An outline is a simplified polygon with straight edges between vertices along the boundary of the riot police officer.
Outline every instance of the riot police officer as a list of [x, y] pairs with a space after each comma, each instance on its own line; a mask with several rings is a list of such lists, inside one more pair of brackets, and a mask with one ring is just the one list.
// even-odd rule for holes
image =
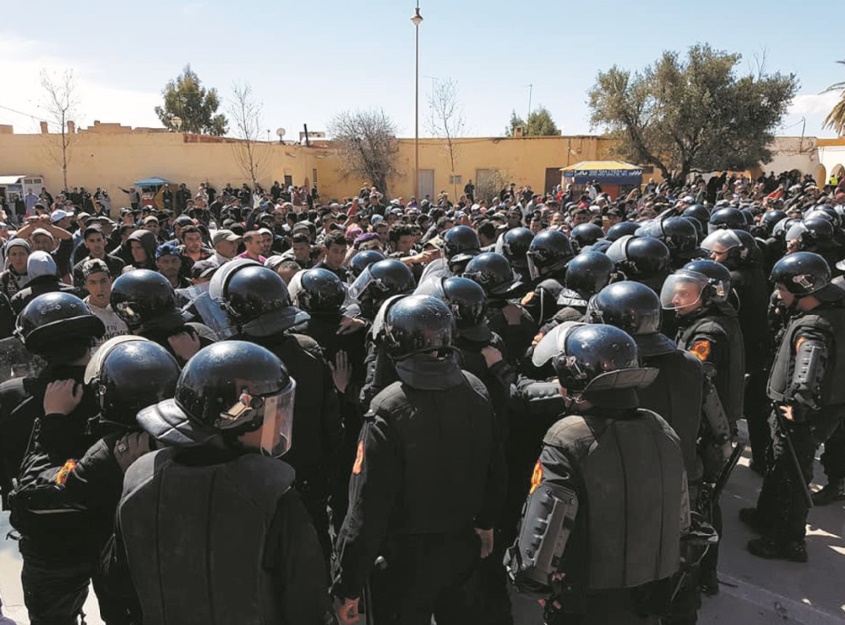
[[[667, 278], [661, 293], [661, 303], [664, 309], [673, 310], [677, 316], [679, 326], [676, 342], [679, 348], [689, 351], [705, 364], [705, 371], [711, 378], [731, 428], [731, 432], [735, 434], [737, 420], [742, 416], [746, 368], [743, 337], [736, 311], [727, 301], [730, 291], [730, 274], [726, 267], [713, 261], [701, 260], [691, 262]], [[717, 575], [718, 547], [708, 551], [701, 569], [703, 593], [713, 595], [719, 592]], [[725, 453], [702, 453], [705, 482], [714, 483], [725, 461]], [[719, 431], [708, 431], [702, 442], [706, 452], [721, 449], [725, 442]], [[714, 502], [712, 525], [720, 535], [722, 531], [721, 512], [719, 504]]]
[[773, 427], [773, 463], [765, 477], [756, 508], [741, 510], [741, 519], [761, 533], [762, 537], [748, 542], [749, 552], [760, 557], [806, 562], [805, 527], [809, 506], [807, 486], [812, 479], [815, 449], [839, 427], [845, 414], [845, 388], [841, 382], [845, 373], [845, 339], [845, 292], [831, 282], [830, 268], [821, 256], [808, 252], [798, 252], [786, 256], [775, 264], [771, 278], [784, 305], [795, 312], [786, 329], [772, 365], [767, 388], [769, 398], [774, 402]]
[[525, 227], [520, 226], [510, 229], [504, 233], [497, 242], [496, 248], [496, 252], [503, 254], [518, 275], [520, 280], [524, 284], [530, 284], [532, 280], [528, 266], [527, 257], [527, 253], [534, 238], [533, 232], [529, 229]]
[[[597, 252], [587, 251], [577, 255], [569, 262], [564, 282], [565, 288], [558, 296], [557, 304], [560, 308], [551, 321], [555, 324], [570, 321], [580, 321], [583, 317], [587, 310], [587, 305], [590, 298], [607, 286], [615, 276], [614, 272], [615, 268], [613, 261], [605, 254]], [[551, 324], [547, 324], [540, 332], [547, 332]]]
[[772, 341], [767, 316], [769, 294], [766, 277], [760, 265], [760, 254], [754, 238], [747, 231], [723, 229], [712, 232], [700, 245], [710, 256], [711, 260], [721, 263], [730, 270], [731, 286], [738, 299], [738, 318], [743, 338], [747, 380], [744, 397], [743, 413], [747, 421], [752, 453], [752, 469], [765, 475], [767, 454], [770, 441], [767, 420], [769, 413], [765, 389], [765, 383], [769, 362], [769, 347]]
[[522, 304], [540, 326], [548, 321], [557, 311], [557, 298], [562, 290], [568, 262], [574, 257], [571, 241], [561, 231], [549, 230], [539, 233], [534, 238], [527, 253], [528, 265], [531, 278], [534, 282], [534, 290], [523, 298]]
[[628, 279], [645, 284], [659, 293], [663, 283], [670, 270], [671, 255], [668, 247], [661, 240], [648, 236], [643, 237], [627, 235], [617, 240], [607, 249], [606, 253], [616, 266]]
[[677, 269], [693, 259], [702, 256], [698, 246], [698, 236], [694, 225], [685, 217], [668, 217], [663, 219], [657, 219], [641, 227], [636, 233], [637, 237], [647, 236], [655, 238], [661, 241], [666, 245], [670, 252], [672, 269]]
[[98, 413], [95, 394], [81, 384], [93, 342], [104, 335], [104, 325], [78, 297], [58, 291], [37, 297], [26, 306], [18, 318], [16, 333], [28, 351], [43, 358], [48, 365], [37, 378], [7, 381], [0, 392], [3, 417], [3, 461], [7, 487], [12, 477], [18, 480], [10, 496], [11, 522], [21, 536], [20, 549], [23, 560], [21, 579], [30, 621], [38, 625], [68, 625], [76, 622], [86, 598], [89, 581], [93, 580], [102, 616], [107, 623], [122, 623], [121, 614], [101, 583], [99, 556], [108, 536], [102, 525], [92, 523], [91, 515], [83, 509], [53, 513], [29, 506], [29, 498], [39, 490], [43, 472], [74, 458], [80, 458], [97, 438], [88, 434], [88, 423]]
[[[657, 608], [647, 600], [677, 572], [680, 562], [680, 541], [688, 504], [682, 454], [676, 433], [659, 415], [639, 407], [638, 390], [654, 381], [657, 370], [639, 368], [635, 341], [620, 329], [608, 325], [584, 325], [563, 333], [562, 344], [553, 362], [566, 407], [565, 416], [548, 430], [536, 465], [518, 539], [508, 554], [507, 564], [512, 580], [519, 591], [547, 602], [546, 623], [656, 623]], [[645, 449], [660, 462], [642, 462]]]
[[481, 253], [477, 232], [468, 226], [454, 226], [446, 231], [442, 236], [443, 256], [451, 272], [455, 275], [461, 275], [466, 264], [475, 256]]
[[[525, 309], [513, 299], [525, 293], [526, 285], [520, 281], [518, 272], [511, 261], [500, 253], [486, 252], [475, 257], [467, 264], [463, 276], [480, 284], [485, 292], [487, 300], [486, 320], [490, 330], [502, 338], [505, 348], [505, 356], [510, 363], [517, 364], [525, 354], [537, 332], [538, 327], [535, 321]], [[508, 232], [515, 232], [518, 228]]]
[[294, 468], [278, 459], [291, 445], [295, 382], [277, 356], [256, 344], [239, 341], [223, 341], [203, 349], [188, 362], [177, 383], [175, 397], [139, 412], [138, 423], [166, 447], [138, 459], [127, 471], [116, 522], [117, 566], [127, 567], [141, 611], [136, 620], [148, 623], [330, 623], [324, 568], [319, 542], [294, 486]]
[[293, 327], [308, 319], [308, 314], [293, 306], [284, 280], [275, 272], [252, 261], [242, 259], [228, 262], [216, 272], [210, 284], [209, 297], [220, 302], [234, 328], [234, 338], [250, 341], [268, 349], [282, 361], [299, 386], [294, 405], [293, 444], [286, 461], [296, 470], [296, 486], [311, 516], [328, 559], [330, 553], [327, 504], [330, 488], [330, 479], [336, 466], [343, 439], [343, 428], [332, 374], [319, 346], [313, 339], [290, 331]]
[[188, 315], [178, 307], [176, 293], [169, 281], [160, 273], [145, 269], [136, 269], [119, 276], [112, 285], [110, 301], [113, 310], [127, 325], [132, 333], [150, 339], [162, 346], [174, 355], [181, 364], [185, 363], [200, 349], [213, 343], [217, 338], [214, 332], [204, 324], [188, 320]]
[[503, 463], [490, 400], [483, 385], [474, 375], [461, 371], [454, 354], [454, 320], [446, 304], [431, 296], [413, 295], [393, 301], [385, 313], [385, 341], [399, 378], [375, 397], [366, 416], [350, 481], [350, 508], [337, 541], [338, 568], [333, 589], [341, 624], [356, 620], [360, 596], [378, 554], [385, 555], [388, 570], [372, 578], [372, 590], [376, 622], [409, 625], [428, 625], [434, 612], [440, 624], [473, 622], [460, 590], [481, 558], [493, 551], [493, 528], [497, 520], [502, 499]]

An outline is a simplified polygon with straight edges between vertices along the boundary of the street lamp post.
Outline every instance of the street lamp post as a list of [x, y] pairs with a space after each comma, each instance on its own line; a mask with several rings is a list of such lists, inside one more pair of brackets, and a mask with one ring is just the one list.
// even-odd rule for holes
[[415, 156], [414, 181], [415, 197], [418, 204], [420, 202], [419, 191], [419, 26], [424, 21], [420, 13], [419, 2], [417, 2], [415, 13], [411, 20], [415, 27]]

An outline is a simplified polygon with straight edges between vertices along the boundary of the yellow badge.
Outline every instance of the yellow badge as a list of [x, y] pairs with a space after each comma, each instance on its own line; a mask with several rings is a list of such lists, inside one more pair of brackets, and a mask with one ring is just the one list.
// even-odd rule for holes
[[710, 342], [706, 340], [702, 340], [694, 343], [689, 351], [703, 362], [707, 361], [709, 357], [711, 349]]
[[535, 465], [532, 475], [531, 480], [531, 486], [529, 494], [532, 494], [536, 489], [541, 484], [543, 476], [543, 471], [541, 462], [538, 460]]
[[364, 444], [362, 439], [358, 443], [356, 458], [353, 467], [352, 474], [356, 475], [360, 474], [362, 470], [362, 466], [364, 458]]
[[57, 475], [56, 474], [55, 483], [58, 485], [64, 485], [68, 478], [70, 473], [76, 468], [77, 464], [75, 460], [69, 458], [61, 468]]

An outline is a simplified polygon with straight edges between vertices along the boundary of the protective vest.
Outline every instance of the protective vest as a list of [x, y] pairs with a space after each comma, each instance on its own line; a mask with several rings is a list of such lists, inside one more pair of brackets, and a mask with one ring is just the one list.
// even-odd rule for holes
[[770, 293], [765, 275], [760, 267], [744, 267], [731, 271], [731, 284], [739, 299], [738, 318], [744, 340], [746, 364], [749, 370], [753, 367], [761, 369], [767, 360], [771, 338], [767, 315], [768, 304]]
[[725, 338], [727, 344], [720, 362], [712, 361], [712, 354], [708, 360], [717, 368], [714, 383], [726, 413], [733, 424], [742, 416], [746, 368], [743, 337], [737, 317], [723, 314], [716, 310], [709, 310], [703, 315], [692, 321], [689, 326], [680, 328], [677, 343], [680, 348], [689, 351], [693, 348], [694, 338], [704, 336], [711, 336], [718, 339]]
[[702, 470], [697, 453], [696, 444], [700, 427], [702, 403], [703, 371], [701, 363], [695, 356], [681, 350], [643, 358], [643, 366], [658, 368], [660, 372], [655, 382], [637, 391], [640, 402], [640, 406], [656, 413], [665, 419], [678, 435], [688, 479], [693, 483], [701, 478]]
[[789, 401], [791, 397], [790, 391], [795, 361], [796, 344], [800, 333], [804, 331], [822, 332], [830, 341], [824, 377], [818, 402], [820, 406], [836, 405], [845, 403], [845, 338], [845, 308], [817, 308], [809, 313], [793, 318], [785, 332], [770, 373], [767, 391], [769, 398], [775, 401]]
[[587, 541], [587, 590], [630, 588], [669, 577], [678, 570], [680, 561], [681, 510], [684, 489], [683, 460], [677, 435], [663, 419], [651, 411], [639, 408], [637, 417], [626, 419], [608, 419], [592, 416], [575, 416], [560, 420], [547, 433], [544, 443], [562, 449], [580, 470], [586, 502], [579, 500], [579, 515], [587, 513], [586, 537], [570, 536], [570, 542]]
[[294, 470], [283, 462], [255, 454], [246, 454], [224, 463], [202, 466], [190, 466], [177, 462], [175, 448], [168, 448], [140, 457], [125, 474], [123, 497], [118, 508], [118, 517], [133, 583], [139, 598], [145, 624], [201, 625], [231, 623], [254, 625], [280, 623], [280, 612], [270, 574], [262, 566], [268, 531], [280, 498], [290, 489], [294, 479]]
[[394, 512], [392, 532], [409, 534], [436, 533], [455, 533], [471, 528], [484, 503], [484, 489], [493, 452], [494, 438], [494, 419], [485, 387], [475, 376], [463, 371], [464, 382], [455, 386], [437, 391], [415, 389], [401, 382], [392, 384], [374, 398], [369, 411], [389, 421], [397, 431], [399, 451], [404, 463], [403, 482]]

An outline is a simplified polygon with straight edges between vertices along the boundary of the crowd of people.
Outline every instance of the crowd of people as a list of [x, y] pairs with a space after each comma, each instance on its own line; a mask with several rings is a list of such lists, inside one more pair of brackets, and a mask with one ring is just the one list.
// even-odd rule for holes
[[[845, 179], [819, 187], [811, 180], [772, 175], [755, 180], [727, 174], [677, 187], [650, 183], [612, 199], [597, 183], [540, 194], [512, 184], [486, 199], [469, 183], [462, 197], [392, 199], [370, 186], [351, 198], [322, 202], [315, 187], [232, 188], [161, 189], [160, 206], [143, 205], [135, 189], [127, 189], [129, 205], [112, 216], [101, 197], [44, 194], [25, 208], [18, 224], [0, 223], [4, 269], [0, 276], [0, 336], [5, 347], [0, 389], [0, 488], [23, 559], [21, 582], [32, 625], [77, 624], [91, 583], [106, 624], [306, 623], [513, 624], [513, 592], [538, 600], [547, 624], [696, 623], [702, 596], [719, 593], [720, 494], [746, 444], [762, 484], [756, 507], [741, 510], [741, 520], [759, 535], [746, 546], [753, 556], [807, 563], [805, 528], [810, 507], [845, 500], [845, 269]], [[821, 444], [827, 484], [811, 493], [813, 456]], [[748, 440], [740, 440], [740, 420], [747, 422]]]

